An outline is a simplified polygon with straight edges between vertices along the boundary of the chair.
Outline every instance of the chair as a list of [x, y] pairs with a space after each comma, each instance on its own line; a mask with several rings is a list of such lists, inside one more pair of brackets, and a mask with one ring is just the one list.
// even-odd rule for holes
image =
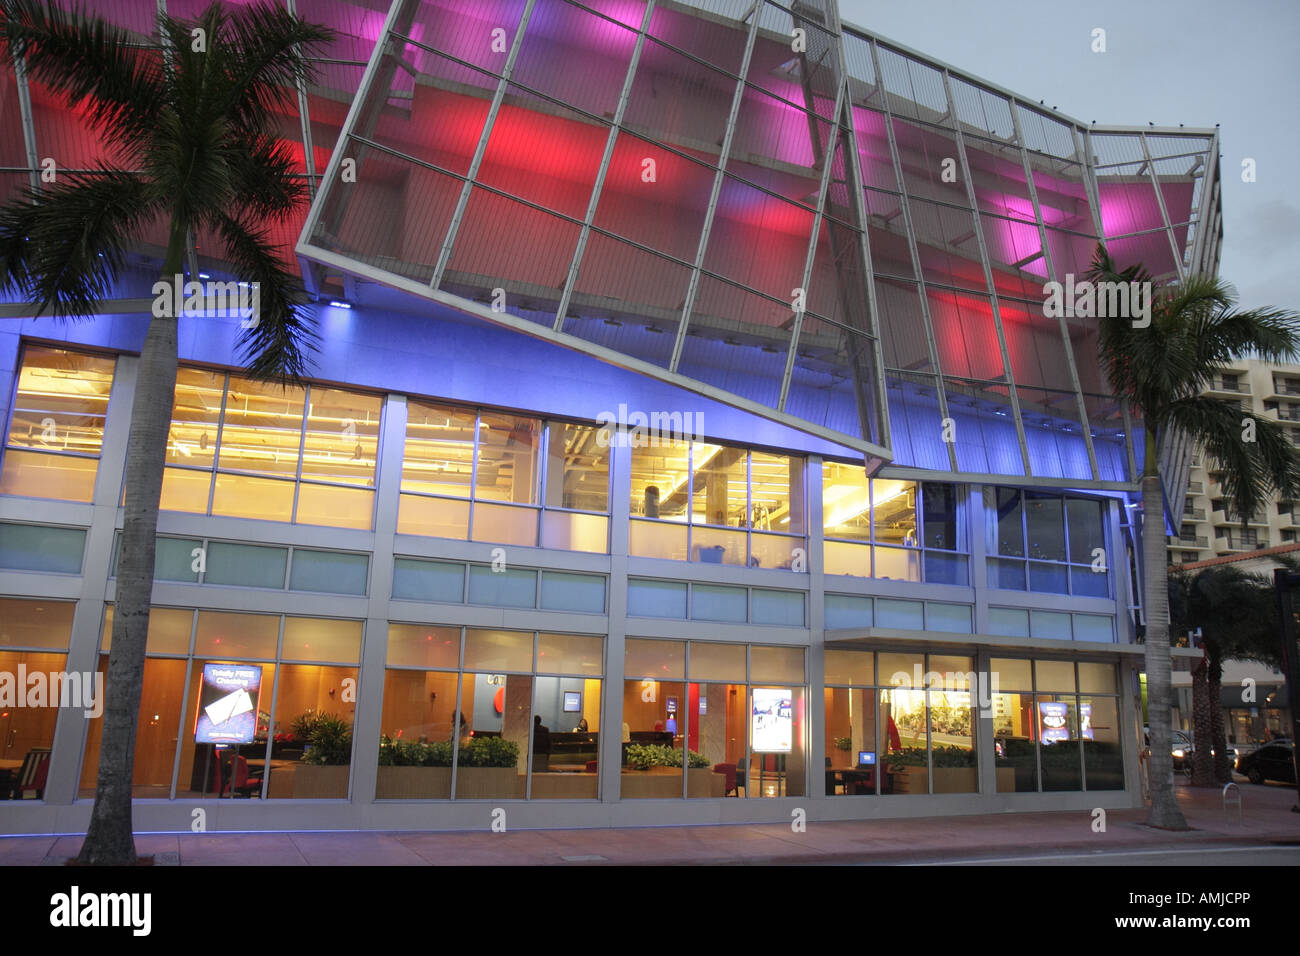
[[737, 759], [736, 770], [736, 783], [735, 788], [739, 797], [739, 789], [747, 789], [747, 758], [741, 757]]
[[738, 796], [737, 787], [737, 769], [736, 765], [728, 763], [720, 763], [713, 766], [713, 773], [719, 773], [724, 775], [724, 796], [733, 795]]
[[832, 765], [831, 759], [828, 755], [825, 759], [825, 789], [826, 795], [836, 795], [836, 790], [838, 783], [838, 775], [835, 771], [831, 769]]
[[586, 761], [584, 773], [598, 773], [598, 761], [596, 760]]
[[12, 798], [18, 800], [25, 799], [27, 791], [34, 791], [35, 799], [42, 800], [47, 777], [51, 752], [50, 748], [32, 748], [27, 753], [12, 788]]
[[260, 797], [263, 779], [261, 775], [250, 775], [247, 760], [241, 755], [223, 754], [218, 751], [214, 754], [219, 758], [217, 764], [217, 782], [218, 796], [224, 795], [231, 790], [228, 779], [232, 755], [235, 759], [233, 779], [233, 790], [236, 795], [245, 798], [250, 798], [255, 794]]

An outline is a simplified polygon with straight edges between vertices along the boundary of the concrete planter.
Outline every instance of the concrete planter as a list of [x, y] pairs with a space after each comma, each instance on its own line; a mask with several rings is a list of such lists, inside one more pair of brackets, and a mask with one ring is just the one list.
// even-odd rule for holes
[[[680, 798], [682, 791], [681, 773], [673, 768], [654, 768], [646, 771], [624, 771], [621, 776], [622, 797], [627, 799], [648, 798]], [[690, 797], [724, 797], [725, 776], [706, 768], [687, 770], [687, 792]]]
[[[934, 793], [974, 793], [978, 791], [978, 767], [942, 767], [934, 769]], [[929, 790], [929, 773], [926, 767], [908, 766], [894, 770], [892, 775], [893, 783], [893, 794], [927, 794]]]
[[598, 795], [598, 776], [593, 773], [543, 773], [533, 772], [531, 797], [541, 799], [596, 799]]
[[463, 799], [524, 798], [524, 776], [512, 767], [460, 767], [457, 771], [456, 798]]
[[288, 767], [272, 768], [267, 796], [274, 798], [316, 799], [348, 799], [349, 766], [317, 766], [298, 763]]
[[451, 767], [396, 766], [379, 766], [377, 772], [376, 799], [449, 799], [451, 795]]

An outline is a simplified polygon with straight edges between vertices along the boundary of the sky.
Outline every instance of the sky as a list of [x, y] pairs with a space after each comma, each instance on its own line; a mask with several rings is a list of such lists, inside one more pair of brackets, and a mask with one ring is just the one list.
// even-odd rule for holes
[[[1272, 306], [1300, 311], [1300, 33], [1299, 0], [1091, 0], [1086, 4], [1056, 0], [840, 0], [841, 18], [981, 78], [1084, 122], [1105, 125], [1220, 127], [1222, 198], [1224, 235], [1219, 275], [1237, 287], [1242, 307]], [[1092, 30], [1106, 30], [1106, 53], [1092, 53]], [[1242, 182], [1242, 160], [1254, 158], [1256, 182]]]

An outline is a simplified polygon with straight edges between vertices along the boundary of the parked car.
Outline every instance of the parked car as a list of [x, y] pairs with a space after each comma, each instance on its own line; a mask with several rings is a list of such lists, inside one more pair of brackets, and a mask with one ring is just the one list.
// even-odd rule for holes
[[[1193, 758], [1195, 749], [1194, 738], [1191, 732], [1176, 729], [1171, 731], [1171, 740], [1174, 771], [1183, 773], [1190, 776], [1193, 769]], [[1241, 755], [1235, 746], [1228, 744], [1227, 751], [1230, 765], [1235, 765]]]
[[1278, 739], [1265, 744], [1258, 749], [1239, 758], [1236, 762], [1236, 772], [1246, 775], [1253, 784], [1264, 784], [1268, 779], [1290, 783], [1295, 783], [1294, 744], [1290, 739]]

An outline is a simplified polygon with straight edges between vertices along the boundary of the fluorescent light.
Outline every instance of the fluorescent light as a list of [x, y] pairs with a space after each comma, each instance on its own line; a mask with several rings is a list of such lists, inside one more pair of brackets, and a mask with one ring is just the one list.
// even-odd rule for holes
[[333, 307], [351, 310], [352, 307], [350, 303], [338, 300], [330, 300], [329, 305]]

